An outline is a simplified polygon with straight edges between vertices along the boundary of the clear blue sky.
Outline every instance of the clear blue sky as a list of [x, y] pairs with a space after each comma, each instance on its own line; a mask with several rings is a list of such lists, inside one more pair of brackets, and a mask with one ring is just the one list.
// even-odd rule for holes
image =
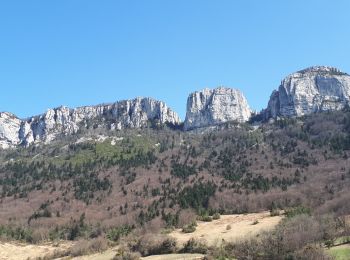
[[216, 0], [110, 0], [66, 0], [52, 1], [42, 0], [22, 1], [11, 0], [0, 2], [0, 111], [10, 111], [21, 117], [42, 113], [48, 108], [63, 104], [71, 107], [108, 102], [140, 96], [149, 96], [165, 101], [184, 118], [187, 95], [191, 92], [206, 87], [212, 88], [221, 85], [242, 89], [252, 107], [259, 110], [266, 106], [272, 90], [278, 87], [281, 79], [288, 74], [312, 65], [329, 65], [339, 67], [342, 71], [350, 72], [350, 0], [344, 0]]

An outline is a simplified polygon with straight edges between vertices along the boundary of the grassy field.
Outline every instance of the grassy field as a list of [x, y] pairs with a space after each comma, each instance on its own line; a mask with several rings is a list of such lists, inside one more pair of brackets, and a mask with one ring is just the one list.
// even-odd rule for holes
[[[234, 215], [223, 215], [220, 219], [209, 222], [198, 222], [197, 230], [194, 233], [186, 234], [177, 229], [169, 235], [177, 239], [179, 247], [180, 246], [191, 238], [204, 239], [210, 244], [214, 244], [224, 240], [227, 241], [253, 236], [262, 231], [271, 229], [277, 225], [283, 217], [277, 216], [271, 217], [269, 212], [263, 212], [259, 213]], [[63, 243], [57, 246], [52, 244], [40, 245], [31, 245], [15, 243], [4, 243], [0, 245], [0, 251], [1, 253], [0, 260], [25, 260], [29, 258], [43, 257], [43, 256], [52, 254], [55, 251], [59, 250], [63, 251], [69, 248], [69, 244]], [[173, 255], [152, 256], [143, 258], [149, 260], [171, 260], [184, 259], [188, 260], [197, 259], [201, 259], [203, 255], [179, 254], [171, 254]], [[110, 249], [102, 253], [78, 257], [72, 259], [79, 260], [90, 260], [94, 259], [103, 260], [108, 260], [113, 258], [117, 251], [114, 249]], [[226, 228], [230, 225], [230, 229]]]
[[203, 259], [204, 256], [199, 254], [172, 254], [168, 255], [162, 255], [146, 257], [145, 257], [141, 259], [148, 260], [196, 260]]
[[220, 219], [209, 222], [199, 222], [195, 232], [191, 233], [183, 233], [180, 228], [169, 234], [177, 240], [180, 245], [192, 238], [205, 240], [210, 246], [221, 242], [224, 240], [227, 242], [255, 235], [263, 231], [269, 230], [273, 228], [281, 221], [282, 217], [278, 216], [271, 217], [269, 212], [263, 212], [259, 213], [244, 214], [228, 215], [223, 215]]
[[52, 243], [48, 244], [36, 245], [31, 245], [19, 243], [0, 243], [0, 260], [21, 260], [34, 259], [38, 257], [42, 257], [46, 255], [50, 255], [58, 251], [62, 252], [68, 249], [72, 244], [66, 243], [62, 243], [57, 246], [53, 245]]
[[347, 245], [343, 245], [332, 247], [334, 248], [329, 249], [329, 254], [333, 256], [336, 260], [349, 260], [350, 258], [350, 246], [348, 243]]

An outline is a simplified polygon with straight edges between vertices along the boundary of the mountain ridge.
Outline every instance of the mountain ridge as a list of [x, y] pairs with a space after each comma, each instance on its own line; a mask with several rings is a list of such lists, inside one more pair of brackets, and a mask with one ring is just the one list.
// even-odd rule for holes
[[[233, 121], [241, 123], [249, 121], [253, 113], [243, 93], [238, 89], [221, 86], [213, 89], [206, 88], [189, 94], [187, 101], [186, 119], [182, 121], [176, 112], [169, 107], [165, 102], [148, 97], [139, 97], [132, 99], [94, 105], [71, 108], [64, 106], [48, 109], [45, 113], [22, 119], [9, 112], [0, 112], [0, 148], [9, 148], [21, 145], [27, 146], [34, 143], [47, 143], [55, 139], [59, 136], [66, 136], [76, 133], [79, 129], [92, 127], [97, 128], [102, 127], [112, 130], [121, 130], [125, 128], [142, 128], [153, 122], [160, 124], [184, 125], [183, 130], [187, 131], [205, 127], [210, 127]], [[262, 120], [274, 119], [278, 117], [294, 117], [321, 111], [340, 110], [347, 106], [350, 100], [350, 76], [334, 67], [326, 66], [313, 66], [293, 73], [285, 77], [278, 88], [272, 92], [267, 107], [258, 114]]]
[[56, 139], [58, 136], [74, 134], [81, 128], [87, 128], [91, 127], [96, 128], [101, 127], [120, 130], [124, 128], [140, 128], [147, 125], [150, 120], [156, 121], [160, 124], [170, 123], [175, 125], [180, 123], [180, 117], [163, 102], [150, 98], [136, 98], [131, 100], [124, 100], [109, 104], [102, 104], [94, 106], [85, 106], [72, 109], [64, 106], [50, 109], [45, 113], [22, 120], [10, 113], [4, 113], [0, 114], [0, 147], [7, 148], [41, 142], [46, 143]]

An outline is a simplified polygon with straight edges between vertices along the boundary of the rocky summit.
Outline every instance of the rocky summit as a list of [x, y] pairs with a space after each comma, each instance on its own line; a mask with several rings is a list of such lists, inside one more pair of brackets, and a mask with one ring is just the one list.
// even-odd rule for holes
[[243, 94], [239, 90], [224, 87], [220, 87], [213, 90], [207, 89], [189, 94], [187, 102], [187, 110], [186, 119], [184, 124], [185, 130], [189, 130], [197, 128], [218, 125], [227, 122], [232, 121], [245, 122], [251, 117], [251, 111], [247, 101]]
[[270, 98], [267, 109], [264, 111], [266, 119], [271, 118], [275, 118], [279, 116], [300, 116], [320, 111], [335, 110], [341, 109], [348, 104], [350, 97], [350, 76], [333, 67], [319, 66], [315, 66], [299, 71], [288, 76], [282, 81], [278, 89], [273, 92]]
[[72, 109], [63, 106], [55, 109], [49, 109], [46, 113], [23, 120], [21, 120], [14, 115], [9, 113], [0, 113], [0, 147], [5, 148], [14, 147], [18, 145], [28, 145], [34, 143], [48, 143], [61, 136], [65, 136], [77, 133], [80, 129], [99, 128], [101, 127], [113, 130], [120, 130], [124, 128], [140, 128], [147, 125], [151, 120], [155, 123], [164, 124], [168, 123], [175, 125], [180, 124], [180, 117], [174, 112], [163, 102], [148, 98], [137, 98], [132, 100], [125, 100], [110, 104], [105, 104], [94, 106], [88, 106]]
[[[48, 143], [58, 138], [71, 135], [83, 130], [94, 131], [94, 129], [121, 130], [125, 128], [141, 128], [151, 124], [164, 124], [181, 125], [180, 117], [163, 102], [148, 98], [136, 98], [113, 103], [94, 106], [86, 106], [73, 109], [64, 106], [53, 109], [49, 109], [46, 113], [23, 120], [8, 112], [0, 113], [0, 148], [8, 148], [22, 145], [27, 146], [34, 143]], [[289, 75], [282, 81], [278, 89], [273, 92], [268, 103], [268, 107], [261, 112], [254, 120], [267, 120], [271, 118], [301, 116], [321, 111], [340, 110], [347, 106], [350, 100], [350, 75], [332, 67], [322, 66], [314, 66]], [[245, 97], [239, 90], [225, 87], [220, 87], [213, 89], [206, 89], [192, 93], [188, 96], [186, 116], [183, 129], [187, 131], [199, 128], [215, 126], [232, 121], [245, 122], [250, 119], [252, 112]]]

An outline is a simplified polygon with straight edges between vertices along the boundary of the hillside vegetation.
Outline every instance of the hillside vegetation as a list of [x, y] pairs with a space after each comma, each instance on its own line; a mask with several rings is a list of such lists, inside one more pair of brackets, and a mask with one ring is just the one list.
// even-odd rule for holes
[[[50, 144], [0, 151], [0, 238], [4, 240], [17, 240], [35, 243], [46, 241], [92, 239], [104, 238], [110, 243], [118, 243], [136, 235], [140, 240], [129, 243], [128, 250], [137, 251], [144, 255], [175, 252], [176, 242], [165, 241], [166, 245], [150, 250], [142, 249], [142, 237], [150, 233], [164, 233], [175, 228], [181, 229], [198, 220], [210, 221], [216, 215], [249, 213], [269, 210], [272, 215], [286, 211], [286, 218], [275, 230], [260, 236], [258, 240], [243, 241], [239, 244], [229, 244], [220, 252], [213, 250], [204, 252], [217, 258], [222, 256], [243, 259], [294, 259], [295, 254], [305, 255], [306, 246], [313, 247], [307, 253], [316, 255], [319, 251], [317, 246], [332, 245], [337, 237], [350, 235], [346, 217], [350, 212], [350, 111], [343, 111], [315, 114], [299, 118], [283, 118], [271, 123], [264, 123], [258, 127], [253, 124], [228, 123], [214, 128], [185, 132], [156, 124], [139, 130], [107, 131], [98, 128], [93, 132], [82, 132], [78, 135], [61, 139]], [[237, 248], [243, 248], [248, 246], [253, 252], [242, 252]], [[283, 241], [298, 241], [294, 244], [283, 244]], [[247, 254], [256, 254], [254, 258], [246, 258]], [[303, 229], [294, 230], [297, 225]], [[275, 246], [267, 248], [266, 243]]]

